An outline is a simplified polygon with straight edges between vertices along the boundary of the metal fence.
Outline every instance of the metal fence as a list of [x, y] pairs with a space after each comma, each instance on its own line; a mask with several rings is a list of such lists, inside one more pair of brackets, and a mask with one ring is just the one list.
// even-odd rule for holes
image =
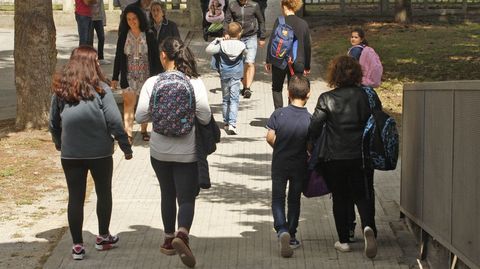
[[402, 212], [471, 268], [480, 268], [480, 236], [478, 231], [480, 227], [480, 145], [478, 141], [480, 134], [480, 81], [458, 81], [406, 84], [403, 94], [403, 130], [400, 207]]
[[[358, 14], [366, 13], [369, 14], [390, 15], [394, 13], [395, 0], [304, 0], [305, 6], [304, 12], [308, 15], [323, 14], [333, 15]], [[413, 11], [420, 15], [427, 14], [449, 14], [466, 13], [473, 9], [475, 10], [480, 9], [480, 0], [411, 0]]]

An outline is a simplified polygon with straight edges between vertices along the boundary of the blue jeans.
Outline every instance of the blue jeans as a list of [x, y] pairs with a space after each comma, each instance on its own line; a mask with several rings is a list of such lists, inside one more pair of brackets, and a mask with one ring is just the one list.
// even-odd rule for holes
[[92, 23], [92, 18], [87, 16], [77, 15], [79, 14], [75, 13], [75, 19], [76, 19], [79, 38], [79, 45], [88, 45], [93, 46], [93, 37], [92, 30], [93, 32]]
[[230, 79], [222, 79], [221, 82], [223, 101], [222, 105], [223, 119], [224, 123], [232, 126], [236, 127], [239, 102], [240, 89], [241, 79], [228, 78]]
[[[282, 176], [276, 173], [272, 173], [272, 212], [274, 220], [274, 227], [278, 235], [279, 233], [285, 232], [289, 232], [292, 238], [295, 237], [297, 230], [300, 212], [300, 201], [304, 178], [304, 175], [300, 173], [292, 173], [293, 175], [288, 175]], [[286, 217], [285, 215], [285, 203], [287, 182], [289, 182], [288, 195], [288, 212]]]

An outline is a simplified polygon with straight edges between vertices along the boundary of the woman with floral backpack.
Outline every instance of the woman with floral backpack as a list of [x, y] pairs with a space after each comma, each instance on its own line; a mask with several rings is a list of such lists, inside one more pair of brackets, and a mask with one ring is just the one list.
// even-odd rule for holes
[[[151, 163], [160, 185], [162, 219], [164, 224], [165, 240], [159, 251], [167, 255], [178, 254], [185, 265], [192, 267], [197, 263], [189, 245], [189, 233], [193, 220], [196, 196], [199, 190], [198, 175], [198, 159], [195, 140], [195, 120], [204, 125], [209, 123], [211, 116], [206, 89], [197, 71], [196, 62], [190, 49], [178, 37], [167, 37], [161, 45], [160, 60], [164, 68], [164, 72], [147, 80], [142, 88], [136, 113], [137, 122], [145, 123], [152, 120], [153, 128], [150, 144]], [[175, 229], [177, 214], [176, 201], [178, 205], [178, 230]]]

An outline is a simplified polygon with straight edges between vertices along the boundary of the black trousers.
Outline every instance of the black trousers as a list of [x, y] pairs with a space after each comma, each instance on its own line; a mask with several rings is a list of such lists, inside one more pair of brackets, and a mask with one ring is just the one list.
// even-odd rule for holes
[[161, 195], [161, 210], [165, 233], [174, 233], [177, 211], [176, 203], [178, 200], [178, 227], [182, 227], [190, 230], [193, 221], [196, 195], [198, 194], [199, 187], [198, 182], [198, 173], [197, 162], [190, 163], [170, 162], [161, 161], [151, 158], [151, 163], [160, 185]]
[[62, 166], [66, 179], [69, 193], [68, 206], [68, 221], [71, 234], [74, 244], [78, 244], [83, 243], [82, 231], [84, 215], [84, 205], [86, 189], [86, 183], [88, 171], [90, 171], [94, 181], [97, 198], [96, 210], [98, 221], [98, 231], [100, 235], [104, 235], [109, 234], [109, 227], [111, 218], [112, 206], [112, 195], [111, 188], [113, 165], [113, 160], [111, 156], [106, 158], [94, 159], [61, 159]]
[[286, 76], [287, 78], [287, 84], [290, 80], [291, 76], [288, 67], [285, 69], [281, 69], [272, 65], [272, 91], [277, 92], [282, 92], [285, 79]]
[[333, 202], [333, 212], [338, 236], [341, 243], [347, 243], [349, 240], [349, 231], [351, 223], [351, 216], [352, 204], [356, 204], [361, 220], [362, 230], [367, 226], [371, 227], [376, 235], [377, 231], [375, 223], [375, 206], [373, 180], [373, 170], [369, 169], [364, 170], [362, 166], [362, 159], [356, 159], [354, 160], [336, 160], [323, 163], [321, 167], [328, 186], [332, 192]]

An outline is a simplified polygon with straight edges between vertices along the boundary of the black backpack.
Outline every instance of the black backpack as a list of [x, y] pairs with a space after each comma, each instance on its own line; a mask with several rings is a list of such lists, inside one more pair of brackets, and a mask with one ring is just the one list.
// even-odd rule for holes
[[364, 92], [366, 93], [371, 111], [371, 114], [365, 126], [362, 138], [362, 155], [364, 166], [370, 168], [387, 171], [388, 170], [394, 170], [398, 161], [399, 145], [399, 137], [395, 120], [380, 108], [375, 106], [375, 100], [376, 92], [370, 87], [363, 87]]

